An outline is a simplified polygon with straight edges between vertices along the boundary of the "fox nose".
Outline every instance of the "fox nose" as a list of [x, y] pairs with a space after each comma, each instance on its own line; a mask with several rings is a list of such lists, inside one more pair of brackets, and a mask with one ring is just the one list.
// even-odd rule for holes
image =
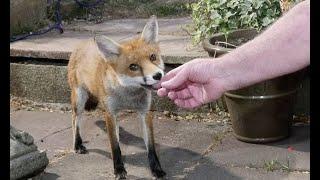
[[162, 78], [162, 74], [158, 72], [158, 74], [157, 72], [154, 76], [153, 74], [153, 79], [156, 80], [160, 80]]

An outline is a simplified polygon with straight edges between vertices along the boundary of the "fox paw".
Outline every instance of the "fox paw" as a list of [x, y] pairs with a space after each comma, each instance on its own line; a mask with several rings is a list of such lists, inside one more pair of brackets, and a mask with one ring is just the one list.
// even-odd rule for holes
[[75, 152], [79, 154], [86, 154], [87, 152], [87, 150], [85, 146], [81, 145], [79, 145], [79, 146], [75, 148]]
[[116, 169], [115, 174], [115, 179], [118, 180], [122, 179], [126, 179], [127, 173], [124, 167], [120, 167]]
[[158, 179], [164, 178], [163, 177], [167, 174], [161, 169], [156, 169], [152, 171], [153, 176], [157, 178]]

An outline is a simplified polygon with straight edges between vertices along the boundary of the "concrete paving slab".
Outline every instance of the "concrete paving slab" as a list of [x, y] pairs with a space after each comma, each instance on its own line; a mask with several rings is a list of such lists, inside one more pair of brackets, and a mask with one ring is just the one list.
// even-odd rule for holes
[[[195, 120], [187, 120], [175, 121], [166, 117], [163, 113], [155, 112], [154, 123], [156, 146], [161, 164], [167, 173], [167, 179], [265, 179], [310, 179], [307, 163], [310, 159], [309, 154], [309, 132], [307, 127], [293, 129], [293, 135], [287, 140], [272, 144], [262, 145], [248, 144], [236, 140], [229, 131], [230, 125], [217, 124], [221, 119], [217, 116], [215, 121], [205, 122], [199, 122]], [[83, 127], [81, 133], [89, 154], [75, 154], [70, 150], [72, 139], [72, 135], [70, 127], [72, 114], [68, 113], [29, 111], [18, 110], [12, 113], [10, 123], [16, 127], [31, 133], [36, 140], [36, 145], [41, 149], [47, 149], [50, 163], [42, 177], [46, 180], [61, 179], [75, 180], [82, 179], [94, 180], [99, 179], [113, 179], [113, 170], [110, 149], [104, 122], [99, 114], [87, 114], [81, 126]], [[128, 172], [128, 179], [152, 179], [150, 173], [139, 121], [135, 113], [124, 113], [119, 116], [121, 149], [124, 159], [125, 166]], [[289, 171], [276, 170], [272, 172], [263, 167], [260, 161], [275, 157], [286, 157], [287, 146], [291, 146], [296, 152], [292, 152], [292, 164]], [[203, 155], [210, 147], [211, 151], [207, 155]], [[216, 141], [217, 136], [222, 137], [220, 141]]]
[[[272, 161], [284, 165], [288, 165], [290, 170], [310, 171], [310, 126], [303, 126], [301, 127], [292, 127], [292, 133], [290, 138], [275, 143], [263, 144], [251, 144], [239, 141], [234, 138], [235, 137], [230, 136], [222, 140], [221, 145], [215, 149], [216, 150], [209, 155], [208, 154], [208, 158], [219, 164], [245, 167], [246, 166], [250, 167], [263, 168]], [[274, 168], [280, 168], [277, 164]], [[292, 150], [288, 150], [289, 147], [293, 149]]]
[[[71, 119], [70, 113], [18, 111], [12, 113], [11, 120], [11, 124], [21, 129], [29, 132], [37, 139], [36, 144], [40, 149], [47, 149], [48, 156], [50, 161], [47, 171], [49, 177], [55, 177], [60, 176], [59, 179], [99, 179], [99, 173], [102, 178], [109, 177], [113, 177], [112, 164], [109, 144], [105, 129], [105, 124], [101, 117], [97, 116], [86, 116], [82, 126], [82, 136], [89, 153], [85, 155], [80, 155], [72, 153], [70, 149], [72, 141], [72, 135], [70, 127]], [[223, 126], [211, 126], [196, 122], [182, 122], [158, 117], [163, 115], [156, 113], [154, 123], [155, 136], [160, 160], [165, 170], [173, 176], [183, 172], [183, 169], [192, 166], [193, 161], [201, 158], [201, 155], [213, 141], [214, 134], [225, 130]], [[120, 116], [120, 134], [122, 154], [130, 177], [135, 178], [151, 177], [148, 167], [148, 162], [139, 122], [137, 118], [136, 114], [129, 113]], [[42, 119], [43, 122], [38, 121]]]
[[[67, 30], [79, 31], [102, 32], [110, 32], [125, 33], [130, 34], [135, 33], [133, 34], [141, 33], [142, 29], [145, 25], [148, 19], [116, 19], [114, 20], [109, 20], [98, 24], [94, 23], [90, 23], [83, 21], [76, 21], [69, 24], [64, 28]], [[158, 19], [159, 31], [159, 35], [171, 35], [184, 36], [188, 36], [188, 34], [185, 30], [186, 25], [192, 24], [192, 19], [187, 17], [181, 18], [170, 18], [166, 19], [160, 18]]]
[[71, 127], [71, 122], [70, 117], [67, 116], [59, 113], [54, 113], [56, 112], [51, 113], [43, 111], [14, 111], [10, 116], [10, 122], [15, 128], [23, 130], [27, 132], [30, 132], [33, 137], [35, 142], [37, 143], [38, 142], [42, 139], [52, 134], [57, 134], [55, 133], [61, 132], [66, 129], [70, 129]]
[[[50, 59], [63, 59], [68, 60], [71, 53], [76, 46], [82, 41], [94, 37], [94, 34], [103, 34], [117, 41], [125, 41], [138, 36], [141, 32], [147, 19], [130, 19], [128, 20], [119, 20], [109, 21], [101, 24], [93, 25], [86, 25], [82, 23], [67, 26], [66, 31], [62, 34], [53, 31], [49, 33], [40, 36], [36, 36], [28, 39], [10, 43], [10, 56], [15, 57], [47, 58]], [[184, 33], [180, 26], [188, 24], [190, 20], [186, 19], [159, 19], [159, 38], [162, 55], [165, 63], [174, 64], [181, 64], [198, 57], [207, 57], [208, 55], [201, 46], [192, 46], [190, 37]]]
[[310, 179], [310, 174], [306, 173], [296, 172], [289, 172], [291, 173], [280, 171], [276, 171], [270, 172], [263, 169], [248, 168], [238, 167], [226, 167], [222, 168], [213, 161], [206, 159], [198, 163], [199, 165], [191, 169], [191, 171], [187, 173], [187, 176], [183, 179], [192, 180], [197, 179], [206, 180], [210, 180], [214, 179], [221, 180], [274, 180], [306, 180]]

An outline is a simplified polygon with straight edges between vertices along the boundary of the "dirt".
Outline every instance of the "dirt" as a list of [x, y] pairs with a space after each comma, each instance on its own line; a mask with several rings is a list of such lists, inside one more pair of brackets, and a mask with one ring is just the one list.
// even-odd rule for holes
[[[175, 121], [196, 121], [200, 123], [203, 122], [207, 123], [208, 122], [215, 122], [219, 125], [231, 125], [230, 114], [226, 112], [222, 111], [213, 111], [208, 113], [196, 112], [182, 112], [162, 111], [164, 112], [155, 113], [155, 118], [161, 119], [164, 118], [169, 118]], [[71, 113], [71, 108], [70, 104], [64, 103], [41, 103], [29, 100], [24, 98], [17, 97], [10, 95], [10, 112], [19, 111], [17, 110], [38, 111], [58, 112], [63, 113]], [[292, 126], [305, 126], [310, 124], [310, 115], [300, 114], [298, 115], [293, 115]], [[86, 114], [94, 116], [101, 116], [102, 110], [95, 110], [97, 111], [86, 112]], [[124, 111], [124, 113], [134, 113], [131, 111]]]
[[[231, 125], [230, 115], [228, 113], [221, 111], [217, 112], [213, 111], [208, 113], [196, 112], [180, 112], [164, 111], [155, 113], [155, 118], [161, 119], [165, 118], [169, 118], [175, 121], [185, 121], [208, 122], [215, 122], [219, 125]], [[70, 104], [64, 103], [41, 103], [29, 100], [24, 98], [17, 97], [10, 95], [10, 111], [12, 112], [20, 110], [33, 111], [45, 111], [52, 112], [69, 113], [71, 112], [71, 108]], [[98, 109], [97, 111], [86, 112], [86, 114], [93, 116], [101, 116], [102, 111]], [[133, 113], [133, 111], [124, 111], [124, 113]]]

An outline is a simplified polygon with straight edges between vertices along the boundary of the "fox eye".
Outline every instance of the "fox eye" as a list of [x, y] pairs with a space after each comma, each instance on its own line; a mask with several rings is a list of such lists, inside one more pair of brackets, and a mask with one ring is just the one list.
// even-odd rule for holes
[[155, 61], [157, 59], [155, 54], [151, 54], [150, 56], [150, 60], [153, 61]]
[[131, 71], [135, 71], [139, 70], [139, 65], [135, 64], [130, 64], [129, 68]]

